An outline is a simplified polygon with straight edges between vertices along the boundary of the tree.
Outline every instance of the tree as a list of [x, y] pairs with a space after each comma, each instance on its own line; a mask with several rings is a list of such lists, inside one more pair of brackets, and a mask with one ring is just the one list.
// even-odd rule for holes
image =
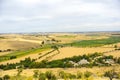
[[104, 76], [110, 78], [108, 79], [113, 80], [113, 78], [117, 78], [118, 76], [118, 75], [115, 71], [114, 69], [106, 72], [105, 72]]
[[57, 45], [53, 45], [55, 46], [51, 46], [51, 48], [58, 51], [58, 53], [60, 53], [59, 48]]

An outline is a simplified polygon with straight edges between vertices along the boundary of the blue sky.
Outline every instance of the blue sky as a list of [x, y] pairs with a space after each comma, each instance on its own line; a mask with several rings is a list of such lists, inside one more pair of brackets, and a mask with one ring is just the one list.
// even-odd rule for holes
[[119, 31], [120, 29], [120, 0], [0, 0], [0, 33], [17, 32], [64, 32], [83, 31]]

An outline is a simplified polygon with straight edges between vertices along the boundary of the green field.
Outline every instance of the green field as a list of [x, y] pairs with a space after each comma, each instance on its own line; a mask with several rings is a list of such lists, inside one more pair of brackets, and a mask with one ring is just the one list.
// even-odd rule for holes
[[50, 46], [46, 45], [48, 46], [45, 46], [41, 48], [32, 49], [23, 51], [16, 51], [9, 54], [8, 54], [1, 56], [0, 57], [0, 62], [3, 61], [10, 60], [12, 58], [10, 57], [17, 58], [31, 54], [34, 54], [39, 53], [43, 51], [51, 49], [50, 48]]
[[97, 47], [107, 45], [116, 43], [120, 42], [120, 37], [109, 37], [111, 38], [104, 39], [90, 40], [85, 40], [72, 42], [72, 43], [65, 44], [63, 45], [68, 46], [81, 47]]

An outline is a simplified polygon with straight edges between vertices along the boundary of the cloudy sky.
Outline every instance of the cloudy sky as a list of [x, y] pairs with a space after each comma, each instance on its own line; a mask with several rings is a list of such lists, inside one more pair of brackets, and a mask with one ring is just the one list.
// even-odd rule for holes
[[120, 31], [120, 0], [0, 0], [0, 33], [13, 32], [61, 32], [86, 31]]

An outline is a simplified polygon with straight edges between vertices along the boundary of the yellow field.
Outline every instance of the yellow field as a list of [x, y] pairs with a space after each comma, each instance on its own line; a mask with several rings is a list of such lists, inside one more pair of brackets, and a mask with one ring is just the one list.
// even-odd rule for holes
[[[96, 52], [104, 52], [114, 50], [114, 48], [106, 48], [102, 47], [90, 48], [84, 48], [70, 47], [63, 47], [65, 48], [61, 48], [59, 49], [60, 53], [54, 56], [49, 59], [50, 61], [53, 60], [61, 59], [65, 58], [70, 57], [81, 55], [88, 54], [92, 54]], [[48, 52], [51, 50], [42, 52], [41, 53], [41, 55], [39, 55], [40, 53], [32, 54], [26, 56], [11, 60], [7, 61], [1, 62], [0, 63], [1, 64], [13, 63], [20, 62], [20, 60], [24, 60], [24, 59], [29, 57], [33, 59], [37, 59], [39, 56], [43, 55]], [[53, 52], [45, 56], [40, 59], [37, 60], [38, 63], [40, 61], [46, 59], [50, 56], [52, 56], [52, 55], [57, 53], [57, 51]]]
[[[22, 35], [15, 34], [7, 35], [1, 35], [5, 37], [5, 39], [0, 39], [0, 50], [2, 50], [11, 49], [15, 51], [18, 50], [27, 50], [32, 48], [36, 48], [40, 46], [42, 41], [47, 40], [55, 39], [56, 40], [61, 41], [57, 43], [67, 43], [79, 40], [86, 40], [103, 39], [108, 38], [110, 37], [105, 35], [95, 36], [88, 36], [84, 34], [69, 34], [65, 33], [63, 34], [59, 34], [55, 33], [57, 34], [50, 34], [47, 36], [40, 36]], [[55, 51], [39, 59], [38, 58], [43, 55], [53, 50], [51, 49], [46, 51], [40, 52], [34, 53], [36, 54], [31, 54], [14, 59], [2, 62], [0, 62], [0, 64], [15, 63], [17, 63], [26, 58], [30, 57], [32, 59], [38, 59], [35, 61], [39, 62], [43, 60], [48, 59], [50, 61], [60, 59], [76, 56], [81, 55], [88, 54], [92, 54], [96, 52], [101, 53], [108, 52], [103, 55], [112, 55], [114, 57], [120, 57], [120, 51], [115, 51], [115, 50], [114, 46], [117, 45], [117, 47], [120, 47], [120, 43], [116, 43], [118, 44], [107, 45], [100, 47], [87, 47], [81, 48], [83, 47], [67, 47], [59, 48], [60, 53], [58, 55], [57, 53], [59, 52]], [[94, 80], [108, 80], [108, 78], [100, 78], [99, 76], [103, 74], [105, 71], [109, 70], [114, 69], [118, 71], [120, 71], [120, 65], [115, 65], [117, 66], [103, 67], [99, 67], [87, 68], [81, 67], [83, 68], [51, 68], [37, 69], [38, 70], [42, 71], [40, 72], [45, 72], [51, 70], [49, 71], [53, 71], [54, 74], [58, 75], [57, 73], [60, 71], [64, 71], [69, 73], [73, 73], [73, 74], [78, 72], [78, 71], [82, 72], [89, 71], [97, 75], [99, 77], [94, 77]], [[15, 68], [14, 70], [0, 71], [0, 76], [7, 74], [11, 76], [13, 76], [17, 74], [17, 70]], [[31, 76], [33, 75], [33, 71], [36, 70], [36, 69], [24, 69], [22, 73], [23, 76]], [[0, 56], [7, 55], [14, 51], [10, 51], [12, 52], [0, 52]], [[57, 55], [54, 55], [55, 54]]]
[[99, 53], [104, 52], [114, 50], [114, 48], [104, 48], [100, 47], [92, 48], [84, 48], [70, 47], [64, 47], [66, 48], [61, 48], [60, 50], [60, 54], [57, 55], [52, 58], [51, 60], [55, 60], [64, 58], [69, 57], [81, 55], [88, 54], [92, 54], [96, 52], [101, 52]]
[[87, 36], [84, 34], [67, 34], [69, 33], [58, 34], [60, 33], [56, 34], [58, 33], [50, 35], [51, 38], [55, 38], [56, 40], [60, 40], [62, 44], [63, 43], [67, 43], [78, 40], [89, 40], [100, 39], [104, 39], [108, 38], [108, 35], [92, 36]]
[[[58, 75], [57, 73], [61, 71], [64, 71], [68, 73], [76, 74], [78, 72], [84, 72], [88, 71], [94, 73], [92, 74], [96, 74], [96, 76], [100, 76], [99, 77], [105, 73], [103, 72], [109, 71], [107, 70], [115, 69], [116, 71], [120, 71], [120, 66], [111, 66], [109, 67], [100, 67], [86, 68], [50, 68], [36, 69], [24, 69], [21, 75], [30, 76], [34, 75], [33, 74], [33, 71], [36, 70], [38, 70], [42, 72], [51, 71], [55, 74]], [[15, 69], [13, 70], [1, 71], [2, 75], [9, 74], [11, 76], [13, 76], [17, 74], [17, 70]]]

